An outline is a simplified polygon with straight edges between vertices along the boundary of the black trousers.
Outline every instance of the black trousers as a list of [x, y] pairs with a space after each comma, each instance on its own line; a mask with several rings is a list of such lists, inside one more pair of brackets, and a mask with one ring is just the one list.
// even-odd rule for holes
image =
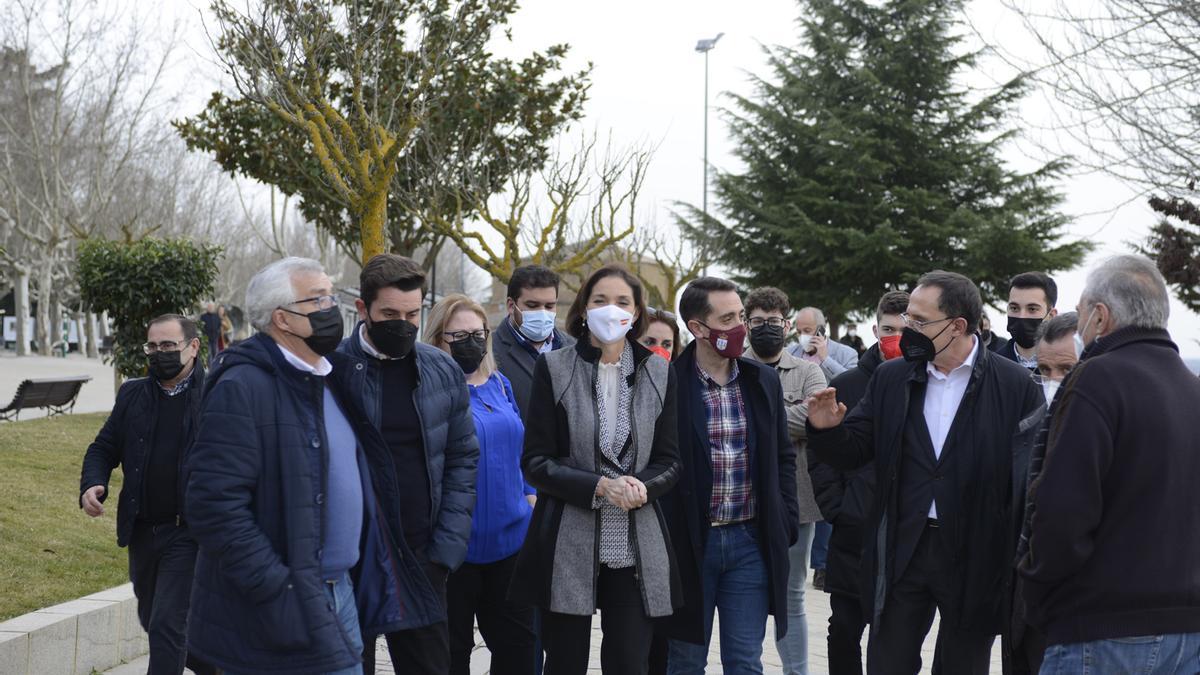
[[172, 522], [158, 526], [136, 521], [128, 547], [129, 574], [138, 603], [139, 622], [148, 635], [150, 655], [148, 673], [152, 675], [179, 675], [187, 667], [199, 674], [215, 673], [215, 669], [193, 657], [188, 657], [186, 650], [187, 619], [198, 546], [185, 527]]
[[[949, 583], [952, 556], [944, 548], [940, 528], [926, 527], [908, 566], [890, 592], [878, 624], [873, 626], [868, 644], [868, 674], [873, 675], [915, 675], [921, 668], [920, 651], [937, 609], [945, 616], [945, 608], [957, 603]], [[990, 654], [995, 634], [964, 631], [950, 625], [943, 619], [939, 627], [939, 637], [933, 671], [957, 675], [988, 675]]]
[[829, 675], [862, 675], [863, 667], [861, 648], [861, 639], [867, 623], [863, 614], [861, 602], [859, 598], [837, 593], [830, 593], [831, 613], [827, 638], [828, 650]]
[[515, 567], [517, 555], [488, 564], [465, 563], [448, 577], [447, 588], [451, 675], [469, 675], [471, 655], [474, 645], [474, 625], [477, 617], [480, 632], [491, 654], [491, 664], [489, 672], [493, 675], [532, 675], [535, 668], [535, 635], [533, 629], [533, 607], [510, 602], [506, 597]]
[[[654, 624], [645, 614], [639, 584], [634, 567], [617, 570], [601, 567], [598, 580], [597, 597], [603, 635], [601, 649], [601, 669], [605, 675], [646, 675]], [[567, 615], [548, 611], [543, 613], [541, 630], [543, 646], [546, 654], [544, 670], [545, 675], [584, 675], [588, 672], [592, 616]]]
[[[450, 653], [447, 622], [440, 622], [429, 626], [386, 634], [386, 641], [393, 666], [397, 671], [410, 675], [446, 675], [450, 670]], [[431, 562], [423, 561], [422, 566], [428, 579], [435, 590], [439, 593], [442, 606], [446, 607], [446, 570]], [[375, 672], [375, 649], [377, 637], [364, 634], [363, 672], [370, 675]]]

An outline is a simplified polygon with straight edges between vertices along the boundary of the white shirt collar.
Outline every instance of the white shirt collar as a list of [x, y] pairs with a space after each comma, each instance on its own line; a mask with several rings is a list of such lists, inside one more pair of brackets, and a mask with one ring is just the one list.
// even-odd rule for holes
[[366, 325], [364, 323], [359, 325], [358, 335], [358, 339], [364, 351], [371, 357], [382, 360], [390, 360], [391, 357], [377, 350], [367, 338], [366, 331]]
[[974, 335], [970, 335], [973, 342], [973, 348], [965, 361], [948, 374], [944, 374], [936, 368], [932, 361], [927, 364], [927, 373], [939, 380], [945, 380], [965, 369], [968, 373], [973, 367], [977, 358], [979, 349], [979, 341]]
[[329, 374], [332, 370], [332, 366], [325, 357], [321, 357], [315, 366], [310, 365], [291, 352], [280, 344], [276, 343], [284, 357], [292, 366], [301, 371], [323, 377]]

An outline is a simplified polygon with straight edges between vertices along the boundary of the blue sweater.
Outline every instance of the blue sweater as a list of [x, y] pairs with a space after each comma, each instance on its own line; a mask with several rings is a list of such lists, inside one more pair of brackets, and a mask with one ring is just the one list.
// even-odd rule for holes
[[476, 488], [477, 500], [473, 515], [466, 560], [475, 564], [484, 564], [498, 561], [514, 555], [520, 550], [533, 511], [525, 497], [536, 492], [525, 483], [520, 465], [524, 439], [524, 427], [507, 379], [497, 371], [481, 386], [469, 386], [471, 407], [480, 449]]
[[357, 440], [349, 422], [328, 387], [324, 387], [323, 413], [329, 452], [327, 482], [327, 494], [323, 496], [326, 522], [321, 560], [322, 574], [326, 580], [337, 579], [358, 562], [363, 509], [363, 493], [357, 458]]

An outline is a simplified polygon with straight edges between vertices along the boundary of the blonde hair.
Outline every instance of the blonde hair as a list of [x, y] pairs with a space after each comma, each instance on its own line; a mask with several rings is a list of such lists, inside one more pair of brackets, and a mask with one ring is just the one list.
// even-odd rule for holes
[[489, 322], [486, 313], [480, 304], [463, 294], [451, 294], [439, 301], [430, 311], [426, 318], [423, 339], [425, 343], [438, 348], [443, 348], [448, 344], [444, 336], [445, 327], [456, 314], [462, 311], [471, 311], [481, 318], [484, 328], [489, 330], [489, 335], [485, 342], [485, 355], [478, 368], [489, 377], [496, 370], [493, 356]]

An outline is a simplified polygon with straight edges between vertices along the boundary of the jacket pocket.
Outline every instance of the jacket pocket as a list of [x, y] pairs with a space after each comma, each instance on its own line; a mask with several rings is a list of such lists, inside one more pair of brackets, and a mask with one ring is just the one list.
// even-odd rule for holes
[[259, 632], [263, 643], [270, 648], [280, 650], [299, 650], [309, 647], [310, 639], [307, 623], [304, 616], [304, 612], [294, 580], [289, 576], [280, 593], [271, 599], [257, 606], [255, 610]]

